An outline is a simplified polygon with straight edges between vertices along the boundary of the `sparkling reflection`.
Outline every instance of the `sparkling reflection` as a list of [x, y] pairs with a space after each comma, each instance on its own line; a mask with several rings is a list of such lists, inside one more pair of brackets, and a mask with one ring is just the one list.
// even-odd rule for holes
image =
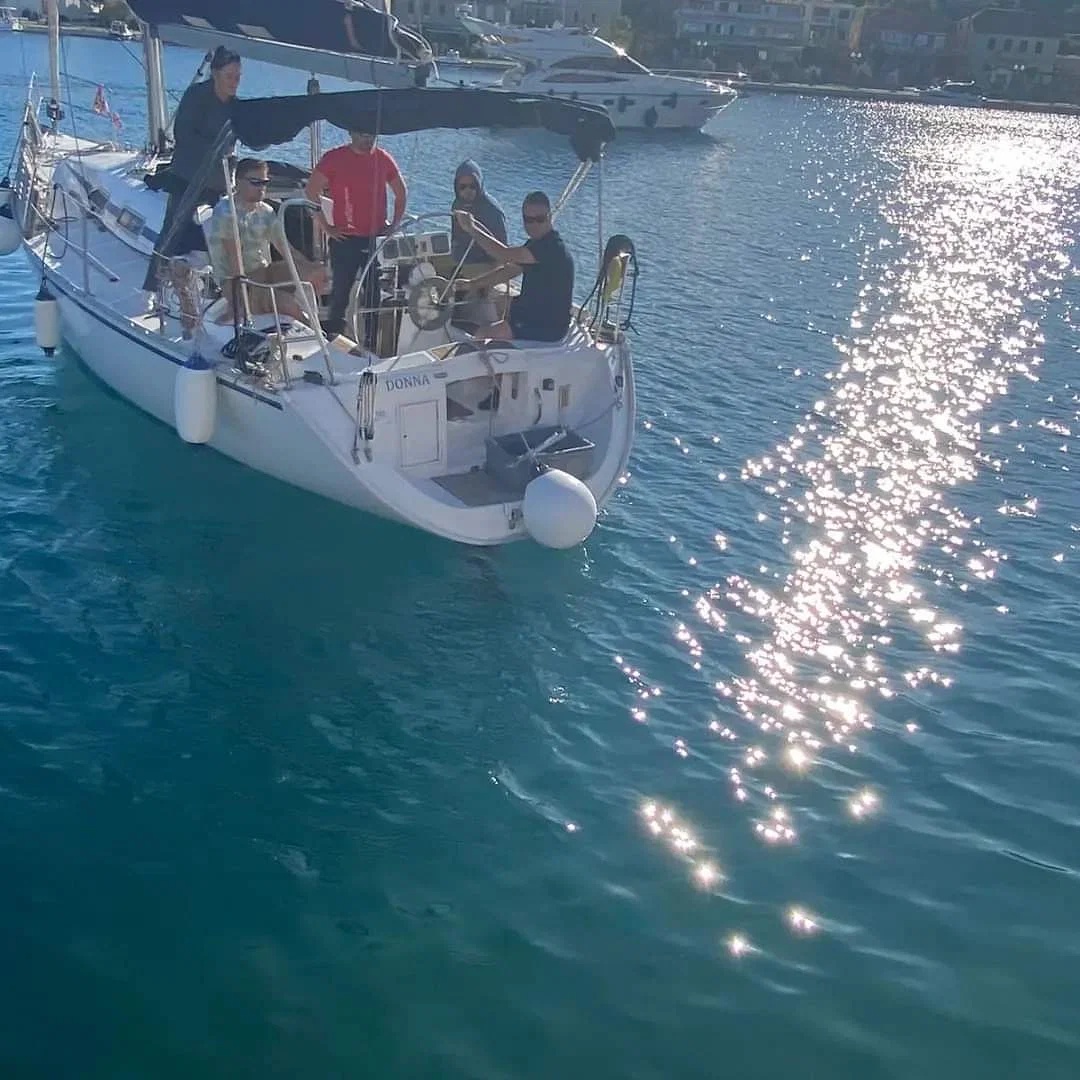
[[728, 949], [732, 956], [738, 958], [752, 951], [752, 946], [747, 938], [741, 934], [734, 934], [728, 938], [727, 945]]
[[[1061, 199], [1071, 186], [1064, 148], [1076, 131], [995, 117], [949, 131], [948, 154], [916, 123], [905, 131], [882, 119], [880, 146], [897, 168], [893, 185], [864, 194], [879, 210], [889, 234], [864, 243], [860, 286], [847, 333], [834, 339], [835, 364], [825, 373], [790, 366], [777, 368], [829, 384], [806, 394], [807, 407], [776, 446], [742, 466], [740, 495], [751, 492], [754, 501], [695, 535], [691, 524], [668, 522], [660, 538], [689, 575], [667, 632], [690, 671], [707, 677], [713, 707], [703, 720], [739, 820], [766, 849], [795, 845], [808, 828], [798, 785], [828, 785], [827, 813], [846, 828], [863, 828], [882, 817], [881, 781], [858, 754], [879, 726], [887, 738], [919, 739], [923, 728], [910, 714], [915, 691], [938, 695], [950, 688], [967, 632], [957, 610], [959, 593], [992, 596], [1008, 554], [990, 542], [982, 520], [958, 506], [959, 495], [981, 473], [1002, 474], [1011, 453], [1024, 451], [1027, 430], [1011, 417], [987, 417], [1017, 380], [1038, 383], [1044, 307], [1071, 268], [1065, 254], [1077, 239], [1067, 233]], [[693, 830], [651, 803], [645, 812], [648, 833], [693, 861], [690, 874], [697, 884], [711, 884], [715, 868], [697, 849], [709, 823]], [[1042, 508], [1031, 493], [1013, 491], [991, 503], [1003, 517], [1037, 519]], [[635, 690], [632, 718], [642, 723], [654, 688], [627, 662], [616, 659]], [[1066, 454], [1072, 429], [1064, 416], [1033, 421], [1031, 428]], [[687, 768], [710, 753], [686, 730], [666, 740]], [[797, 935], [818, 933], [821, 920], [801, 905], [785, 909], [784, 922]], [[753, 949], [744, 933], [734, 932], [725, 945], [736, 958]], [[705, 463], [707, 482], [727, 482], [730, 470]], [[681, 432], [670, 444], [682, 458], [694, 442]], [[984, 608], [995, 618], [1009, 615], [1008, 606], [994, 602]], [[1055, 571], [1073, 552], [1051, 553]], [[705, 431], [700, 440], [716, 448], [722, 439]], [[801, 394], [806, 382], [791, 382], [791, 394]]]
[[[980, 467], [1001, 468], [982, 446], [981, 414], [1017, 376], [1036, 381], [1042, 336], [1029, 304], [1047, 298], [1068, 268], [1058, 203], [1064, 165], [1053, 141], [1014, 126], [977, 128], [951, 142], [950, 159], [942, 162], [916, 134], [891, 148], [907, 164], [903, 183], [881, 203], [893, 238], [868, 247], [850, 337], [834, 340], [839, 362], [825, 377], [832, 385], [774, 450], [745, 464], [741, 476], [776, 502], [776, 509], [754, 514], [762, 529], [776, 527], [791, 564], [782, 576], [761, 564], [755, 578], [736, 573], [691, 600], [699, 626], [677, 625], [676, 637], [695, 664], [708, 663], [709, 631], [724, 633], [738, 620], [733, 638], [745, 646], [746, 669], [715, 683], [724, 718], [708, 723], [711, 733], [739, 745], [738, 766], [727, 773], [736, 802], [749, 804], [754, 834], [767, 846], [795, 843], [799, 833], [789, 807], [767, 807], [779, 794], [764, 777], [805, 778], [830, 754], [855, 755], [885, 703], [895, 700], [897, 681], [880, 658], [899, 634], [920, 639], [927, 656], [954, 657], [962, 648], [964, 628], [948, 611], [948, 595], [928, 593], [936, 581], [961, 589], [992, 582], [1006, 555], [979, 540], [977, 525], [950, 500], [951, 490], [972, 480]], [[902, 673], [902, 687], [949, 687], [952, 677], [926, 662]], [[880, 798], [855, 780], [846, 801], [852, 819], [866, 820], [880, 810]], [[1037, 515], [1036, 498], [1002, 504], [1002, 514]], [[917, 736], [919, 725], [901, 716], [900, 733]], [[1044, 426], [1058, 436], [1069, 435], [1066, 425]]]

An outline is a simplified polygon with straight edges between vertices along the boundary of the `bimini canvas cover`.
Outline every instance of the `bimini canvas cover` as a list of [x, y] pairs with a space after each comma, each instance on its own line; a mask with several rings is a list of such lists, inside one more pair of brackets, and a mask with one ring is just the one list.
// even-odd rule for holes
[[611, 119], [602, 107], [560, 99], [494, 90], [448, 88], [368, 90], [312, 95], [236, 100], [230, 107], [232, 133], [245, 145], [257, 150], [289, 142], [313, 121], [326, 121], [346, 131], [362, 131], [380, 134], [397, 134], [440, 128], [540, 128], [567, 136], [580, 159], [596, 160], [615, 133]]
[[129, 5], [140, 20], [155, 28], [163, 40], [207, 50], [222, 44], [242, 57], [380, 86], [422, 85], [432, 69], [430, 45], [418, 32], [402, 25], [396, 17], [359, 0], [133, 0]]

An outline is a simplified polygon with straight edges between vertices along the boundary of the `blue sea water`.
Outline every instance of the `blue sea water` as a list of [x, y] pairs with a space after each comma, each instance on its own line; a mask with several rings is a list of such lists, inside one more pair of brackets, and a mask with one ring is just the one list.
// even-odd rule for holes
[[[96, 383], [69, 352], [47, 362], [31, 342], [32, 276], [19, 255], [0, 265], [0, 1061], [3, 1077], [104, 1079], [205, 1077], [628, 1078], [1074, 1078], [1080, 1070], [1080, 735], [1080, 503], [1076, 473], [1080, 121], [1072, 118], [763, 96], [744, 97], [703, 136], [618, 139], [607, 160], [605, 230], [633, 235], [642, 260], [635, 346], [641, 417], [629, 480], [582, 549], [469, 551], [350, 512], [190, 447]], [[386, 140], [406, 172], [415, 206], [443, 205], [457, 161], [474, 155], [508, 208], [530, 187], [557, 188], [573, 161], [555, 136], [449, 132]], [[77, 39], [65, 45], [70, 74], [103, 82], [132, 136], [139, 136], [143, 90], [130, 47]], [[0, 40], [5, 100], [0, 149], [10, 151], [26, 71], [44, 69], [44, 39]], [[565, 214], [584, 278], [595, 263], [595, 186]], [[250, 64], [243, 91], [297, 90], [304, 82]], [[181, 90], [197, 58], [169, 50], [170, 84]]]

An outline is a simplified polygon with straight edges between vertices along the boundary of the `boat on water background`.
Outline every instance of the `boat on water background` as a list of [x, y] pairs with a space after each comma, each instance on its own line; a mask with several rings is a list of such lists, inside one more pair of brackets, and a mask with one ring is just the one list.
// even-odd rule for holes
[[506, 57], [517, 62], [504, 76], [500, 85], [509, 90], [584, 102], [605, 107], [617, 129], [698, 130], [736, 100], [736, 90], [721, 80], [656, 74], [627, 54], [625, 50], [591, 31], [567, 27], [537, 28], [503, 26], [465, 14], [458, 15], [461, 22], [489, 56]]
[[[574, 167], [550, 213], [553, 221], [599, 163], [615, 129], [603, 109], [581, 103], [480, 89], [423, 89], [432, 67], [426, 45], [386, 14], [367, 13], [366, 53], [344, 55], [321, 47], [310, 4], [298, 18], [279, 11], [273, 40], [236, 21], [236, 11], [216, 15], [218, 26], [193, 28], [208, 10], [193, 3], [134, 0], [136, 13], [148, 19], [143, 56], [150, 107], [145, 150], [88, 140], [61, 122], [73, 109], [61, 96], [58, 19], [50, 9], [50, 92], [30, 94], [0, 227], [4, 252], [22, 246], [43, 281], [37, 309], [39, 343], [50, 354], [64, 338], [94, 373], [128, 400], [171, 426], [187, 442], [208, 444], [244, 465], [335, 500], [462, 543], [490, 546], [529, 537], [550, 547], [571, 547], [589, 536], [601, 508], [617, 489], [633, 443], [635, 406], [629, 328], [637, 263], [627, 237], [605, 249], [597, 279], [558, 340], [485, 340], [456, 317], [455, 286], [466, 257], [452, 263], [448, 212], [415, 213], [382, 238], [353, 285], [348, 337], [329, 337], [321, 330], [326, 299], [302, 279], [290, 251], [297, 247], [311, 263], [322, 261], [303, 188], [318, 157], [321, 124], [379, 135], [474, 127], [548, 131], [568, 138]], [[233, 100], [216, 144], [167, 227], [165, 216], [170, 124], [162, 88], [161, 47], [175, 32], [208, 48], [228, 40], [238, 57], [253, 54], [292, 70], [331, 70], [358, 64], [381, 89]], [[198, 198], [216, 176], [231, 188], [229, 148], [237, 140], [248, 147], [279, 150], [302, 134], [310, 152], [308, 170], [277, 162], [266, 198], [277, 214], [278, 242], [302, 316], [282, 316], [275, 286], [243, 280], [244, 317], [228, 318], [228, 303], [205, 260], [171, 253], [180, 220], [210, 215]], [[145, 291], [150, 261], [166, 267], [157, 290]], [[479, 327], [499, 322], [492, 298], [475, 319]], [[112, 115], [101, 86], [93, 111]], [[319, 0], [332, 18], [342, 13], [335, 0]]]

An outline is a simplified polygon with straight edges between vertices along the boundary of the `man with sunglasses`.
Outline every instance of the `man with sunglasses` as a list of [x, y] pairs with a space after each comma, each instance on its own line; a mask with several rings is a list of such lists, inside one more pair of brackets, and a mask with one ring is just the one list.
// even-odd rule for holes
[[[262, 160], [246, 158], [237, 163], [232, 201], [223, 198], [216, 206], [207, 229], [207, 237], [214, 274], [225, 294], [230, 319], [236, 317], [239, 298], [238, 280], [242, 277], [261, 283], [282, 283], [290, 280], [288, 266], [282, 261], [273, 261], [272, 246], [280, 246], [284, 241], [278, 229], [276, 211], [263, 198], [270, 182], [268, 164]], [[319, 293], [325, 284], [325, 273], [321, 267], [312, 263], [290, 245], [290, 250], [302, 280], [310, 282]], [[268, 314], [274, 309], [268, 290], [251, 288], [247, 291], [251, 315]], [[300, 305], [290, 293], [279, 291], [276, 298], [278, 311], [297, 320], [306, 321]]]
[[[460, 267], [460, 273], [466, 278], [480, 275], [491, 269], [495, 261], [460, 226], [454, 215], [454, 211], [465, 210], [492, 236], [503, 244], [507, 242], [506, 218], [500, 206], [485, 190], [481, 169], [473, 160], [467, 159], [458, 166], [454, 178], [454, 200], [451, 207], [452, 226], [451, 235], [451, 253], [446, 256], [437, 256], [431, 261], [438, 274], [448, 277]], [[489, 323], [493, 315], [498, 321], [505, 317], [505, 303], [501, 295], [495, 297], [494, 309], [484, 301], [489, 297], [486, 291], [473, 292], [472, 301], [460, 303], [455, 310], [454, 324], [468, 329], [478, 322]]]
[[[491, 236], [505, 244], [507, 240], [506, 219], [500, 205], [486, 193], [481, 168], [472, 159], [467, 159], [457, 168], [454, 179], [454, 200], [450, 211], [467, 210]], [[451, 252], [455, 265], [467, 256], [469, 263], [491, 264], [494, 260], [461, 229], [458, 222], [454, 219], [451, 236], [452, 246]]]
[[[319, 226], [331, 240], [330, 253], [332, 280], [329, 310], [322, 329], [330, 339], [344, 332], [349, 295], [358, 273], [368, 264], [378, 236], [397, 227], [406, 212], [407, 190], [396, 161], [389, 153], [376, 145], [376, 135], [367, 132], [350, 131], [350, 143], [328, 151], [317, 164], [306, 186], [306, 197], [317, 205], [328, 191], [333, 207], [333, 225], [321, 212], [315, 216]], [[377, 308], [379, 300], [378, 266], [372, 266], [363, 283], [362, 305], [369, 309]], [[365, 317], [365, 345], [374, 350], [379, 324], [374, 315], [368, 313]], [[387, 224], [387, 187], [394, 194], [394, 210], [392, 220]]]
[[455, 220], [497, 264], [496, 268], [478, 277], [458, 279], [454, 286], [460, 291], [474, 291], [509, 282], [518, 275], [522, 276], [521, 292], [511, 303], [508, 319], [478, 331], [478, 336], [546, 342], [559, 341], [565, 336], [570, 324], [574, 282], [574, 262], [560, 235], [553, 227], [550, 200], [544, 192], [536, 191], [526, 196], [522, 209], [523, 223], [529, 239], [523, 246], [508, 246], [487, 233], [468, 211], [455, 211]]

